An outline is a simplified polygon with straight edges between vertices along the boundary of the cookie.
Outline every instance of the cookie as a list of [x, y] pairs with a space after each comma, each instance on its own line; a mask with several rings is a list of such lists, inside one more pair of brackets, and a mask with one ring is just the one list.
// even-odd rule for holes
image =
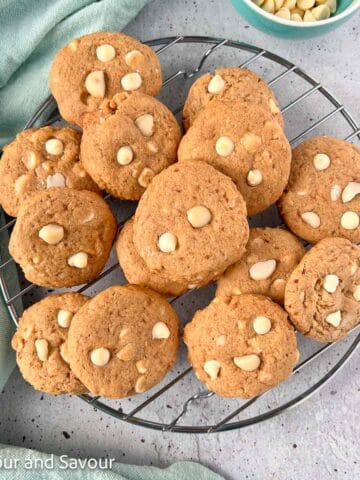
[[110, 99], [116, 94], [122, 91], [140, 91], [150, 95], [156, 95], [160, 90], [162, 83], [161, 65], [158, 58], [151, 48], [130, 37], [118, 32], [97, 32], [83, 36], [72, 41], [58, 52], [52, 64], [50, 74], [50, 89], [57, 103], [62, 117], [69, 122], [82, 126], [84, 113], [96, 111], [103, 99]]
[[130, 219], [122, 228], [116, 243], [116, 250], [120, 265], [129, 283], [138, 285], [150, 288], [166, 296], [178, 296], [184, 293], [189, 288], [186, 282], [181, 283], [165, 279], [154, 273], [149, 270], [143, 260], [138, 253], [133, 242], [133, 219]]
[[223, 173], [231, 177], [246, 201], [248, 214], [252, 215], [266, 209], [280, 197], [288, 181], [291, 161], [291, 151], [290, 146], [281, 127], [273, 118], [270, 112], [252, 103], [239, 102], [225, 103], [214, 101], [199, 113], [193, 124], [181, 141], [178, 152], [179, 161], [190, 160], [200, 160], [205, 161]]
[[80, 191], [64, 188], [53, 188], [36, 193], [28, 199], [20, 208], [16, 223], [10, 238], [9, 250], [15, 261], [20, 264], [26, 278], [31, 282], [46, 287], [68, 287], [85, 283], [96, 278], [103, 268], [109, 256], [116, 230], [116, 222], [109, 207], [103, 199], [96, 193], [84, 190]]
[[285, 307], [294, 326], [303, 334], [316, 340], [324, 342], [331, 342], [341, 339], [353, 328], [359, 323], [360, 315], [360, 248], [344, 238], [325, 238], [309, 250], [292, 273], [286, 285], [285, 294]]
[[200, 111], [202, 110], [214, 100], [226, 101], [230, 103], [240, 100], [253, 103], [271, 112], [274, 119], [283, 127], [284, 123], [281, 112], [273, 93], [266, 83], [255, 73], [244, 68], [232, 67], [234, 68], [222, 68], [215, 70], [214, 75], [207, 73], [198, 78], [191, 87], [184, 106], [183, 113], [183, 123], [186, 130], [192, 125]]
[[254, 397], [277, 385], [289, 377], [299, 357], [294, 329], [288, 321], [286, 312], [278, 305], [262, 295], [245, 294], [237, 296], [216, 298], [204, 309], [197, 312], [191, 322], [185, 326], [184, 340], [188, 348], [189, 359], [199, 380], [206, 383], [209, 389], [224, 397], [239, 397], [245, 399]]
[[305, 249], [297, 238], [285, 229], [264, 227], [266, 228], [256, 228], [250, 229], [250, 235], [245, 254], [240, 261], [229, 267], [218, 281], [216, 296], [227, 296], [238, 295], [244, 293], [250, 293], [261, 294], [269, 297], [274, 301], [283, 305], [286, 281], [305, 253]]
[[158, 274], [166, 279], [180, 283], [187, 282], [190, 289], [208, 282], [221, 273], [231, 264], [239, 260], [244, 252], [249, 233], [245, 202], [232, 181], [205, 162], [182, 162], [171, 166], [155, 177], [142, 197], [136, 210], [133, 231], [133, 239], [135, 247], [150, 271]]
[[88, 297], [72, 292], [48, 296], [26, 309], [20, 319], [17, 330], [12, 340], [12, 346], [16, 353], [17, 363], [24, 379], [36, 389], [51, 394], [63, 394], [67, 393], [76, 394], [85, 393], [87, 390], [70, 369], [67, 352], [67, 342], [69, 327], [75, 313], [88, 301]]
[[360, 241], [360, 172], [360, 149], [342, 140], [327, 136], [320, 136], [308, 139], [294, 149], [289, 183], [279, 202], [280, 212], [286, 224], [294, 233], [312, 244], [317, 242], [323, 238], [331, 236], [339, 236], [344, 237], [355, 243]]
[[29, 197], [38, 191], [52, 187], [68, 187], [73, 189], [99, 191], [97, 186], [88, 175], [79, 160], [81, 133], [71, 128], [64, 128], [45, 127], [37, 129], [28, 129], [18, 134], [14, 141], [4, 147], [4, 151], [0, 163], [0, 202], [4, 210], [11, 216], [17, 216], [21, 204]]
[[100, 113], [92, 116], [94, 118], [98, 117], [98, 122], [90, 121], [88, 115], [84, 131], [81, 146], [81, 159], [86, 170], [93, 179], [99, 186], [118, 198], [133, 200], [139, 199], [154, 176], [168, 166], [176, 161], [177, 149], [180, 139], [180, 130], [175, 118], [165, 105], [154, 98], [137, 92], [130, 94], [119, 94], [112, 100], [103, 104]]
[[93, 394], [113, 398], [120, 398], [145, 391], [158, 384], [175, 362], [179, 340], [179, 322], [176, 312], [160, 294], [138, 286], [128, 285], [110, 287], [88, 302], [74, 317], [69, 331], [68, 348], [71, 368]]

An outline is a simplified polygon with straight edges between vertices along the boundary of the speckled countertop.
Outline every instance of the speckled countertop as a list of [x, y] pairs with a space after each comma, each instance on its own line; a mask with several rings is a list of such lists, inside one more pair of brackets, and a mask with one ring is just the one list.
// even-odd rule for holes
[[[358, 367], [360, 354], [359, 348], [346, 366], [319, 392], [303, 404], [269, 421], [237, 431], [201, 436], [155, 432], [123, 423], [94, 410], [76, 398], [53, 398], [36, 392], [22, 381], [18, 372], [14, 372], [0, 399], [0, 442], [35, 448], [43, 451], [74, 456], [107, 456], [116, 458], [119, 462], [165, 466], [177, 460], [192, 460], [201, 462], [230, 479], [288, 480], [329, 479], [354, 479], [360, 477], [359, 440], [360, 436], [359, 409], [360, 376]], [[360, 120], [360, 18], [359, 14], [330, 35], [306, 41], [290, 41], [271, 37], [256, 30], [238, 16], [228, 0], [154, 0], [127, 28], [125, 32], [143, 40], [164, 36], [183, 34], [194, 35], [210, 35], [244, 41], [273, 51], [295, 62], [324, 83], [341, 101], [350, 106], [358, 121]]]

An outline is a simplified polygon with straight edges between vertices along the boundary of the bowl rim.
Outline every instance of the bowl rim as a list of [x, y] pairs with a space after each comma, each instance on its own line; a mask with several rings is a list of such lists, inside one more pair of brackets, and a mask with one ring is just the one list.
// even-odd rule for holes
[[263, 10], [258, 6], [251, 0], [235, 0], [240, 2], [242, 1], [247, 4], [249, 8], [250, 8], [256, 13], [271, 21], [280, 25], [288, 26], [294, 28], [315, 28], [324, 25], [329, 25], [347, 17], [356, 11], [360, 6], [360, 0], [353, 0], [345, 10], [339, 14], [334, 16], [327, 19], [314, 22], [296, 22], [289, 20], [284, 19], [273, 14], [267, 12]]

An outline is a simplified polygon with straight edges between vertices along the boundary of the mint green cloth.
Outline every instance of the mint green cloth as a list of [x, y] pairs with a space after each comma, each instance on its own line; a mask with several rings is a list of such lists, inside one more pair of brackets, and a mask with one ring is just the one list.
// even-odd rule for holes
[[[120, 464], [114, 463], [111, 469], [103, 470], [99, 468], [92, 470], [89, 468], [73, 470], [60, 468], [71, 464], [69, 458], [61, 462], [58, 456], [45, 454], [22, 448], [8, 447], [0, 444], [0, 479], [3, 480], [72, 480], [76, 479], [87, 480], [223, 480], [223, 478], [204, 467], [198, 464], [191, 462], [178, 462], [165, 469], [161, 469], [154, 467], [146, 467]], [[49, 468], [32, 468], [26, 471], [26, 466], [34, 465], [35, 461], [42, 462]], [[17, 469], [4, 470], [5, 459], [8, 466], [17, 460]]]
[[49, 95], [48, 80], [48, 75], [51, 62], [58, 50], [73, 38], [91, 32], [105, 30], [119, 31], [132, 19], [149, 0], [104, 0], [100, 1], [88, 0], [0, 0], [0, 29], [1, 33], [0, 50], [0, 147], [12, 139], [18, 131], [22, 129], [27, 121], [42, 102]]

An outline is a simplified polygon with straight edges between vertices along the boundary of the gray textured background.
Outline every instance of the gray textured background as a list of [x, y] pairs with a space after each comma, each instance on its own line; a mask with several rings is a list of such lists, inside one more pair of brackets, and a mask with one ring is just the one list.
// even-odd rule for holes
[[[195, 460], [209, 466], [229, 479], [258, 479], [299, 480], [317, 478], [324, 480], [332, 478], [353, 479], [360, 477], [359, 433], [359, 396], [360, 386], [358, 366], [360, 356], [358, 351], [334, 379], [305, 403], [270, 421], [238, 431], [212, 435], [195, 436], [155, 432], [128, 425], [96, 412], [76, 398], [42, 396], [24, 383], [17, 371], [13, 374], [0, 399], [0, 442], [25, 446], [53, 453], [83, 456], [111, 456], [121, 462], [165, 466], [177, 460]], [[360, 40], [359, 15], [330, 35], [305, 41], [290, 41], [271, 37], [256, 30], [240, 18], [227, 0], [155, 0], [127, 27], [126, 32], [143, 40], [176, 34], [210, 35], [244, 41], [266, 48], [291, 60], [322, 81], [343, 102], [349, 106], [359, 122], [360, 118], [360, 71], [359, 48]], [[323, 365], [336, 359], [341, 349], [323, 359]], [[312, 378], [310, 373], [304, 381], [309, 382]]]

